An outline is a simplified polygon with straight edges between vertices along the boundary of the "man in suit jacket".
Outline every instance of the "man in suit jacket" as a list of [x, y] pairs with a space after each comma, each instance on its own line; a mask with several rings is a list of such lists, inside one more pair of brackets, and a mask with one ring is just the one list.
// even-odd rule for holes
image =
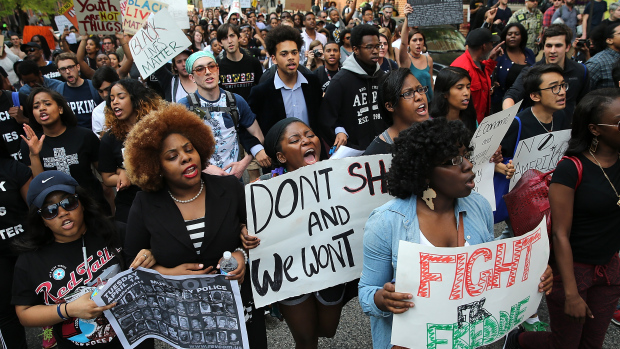
[[[271, 79], [262, 82], [258, 85], [253, 87], [248, 98], [248, 103], [255, 115], [262, 132], [266, 134], [275, 123], [287, 117], [295, 117], [301, 119], [317, 132], [318, 131], [317, 118], [322, 96], [319, 80], [314, 74], [308, 74], [298, 71], [299, 63], [299, 53], [304, 43], [298, 30], [287, 26], [278, 26], [270, 31], [265, 40], [268, 53], [277, 66], [277, 70]], [[254, 147], [263, 147], [259, 143]], [[258, 150], [252, 147], [252, 152]]]

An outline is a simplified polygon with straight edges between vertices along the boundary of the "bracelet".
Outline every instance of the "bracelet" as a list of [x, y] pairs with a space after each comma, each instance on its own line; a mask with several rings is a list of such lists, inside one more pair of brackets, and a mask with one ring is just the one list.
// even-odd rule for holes
[[65, 315], [66, 313], [67, 318], [71, 318], [71, 317], [68, 313], [67, 308], [67, 304], [69, 303], [65, 302], [64, 305]]
[[248, 256], [244, 249], [243, 249], [239, 247], [233, 251], [236, 252], [238, 251], [243, 253], [242, 254], [244, 255], [245, 264], [249, 263], [248, 262]]
[[62, 304], [58, 304], [57, 307], [57, 312], [59, 316], [62, 320], [66, 320], [65, 321], [69, 319], [69, 318], [64, 317], [61, 312], [60, 309], [60, 308]]

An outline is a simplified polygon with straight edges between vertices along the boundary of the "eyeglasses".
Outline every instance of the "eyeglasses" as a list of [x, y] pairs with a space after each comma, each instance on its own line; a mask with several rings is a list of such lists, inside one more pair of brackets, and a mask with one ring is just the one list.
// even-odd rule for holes
[[198, 66], [193, 69], [193, 73], [196, 74], [201, 74], [206, 73], [205, 69], [207, 69], [211, 72], [214, 73], [218, 71], [219, 70], [219, 66], [215, 63], [211, 62], [205, 66]]
[[548, 90], [550, 89], [552, 93], [558, 95], [563, 87], [565, 91], [568, 91], [569, 87], [569, 83], [565, 82], [565, 83], [553, 86], [547, 88], [539, 89], [539, 91]]
[[423, 95], [427, 93], [429, 88], [428, 86], [421, 86], [416, 89], [410, 90], [403, 93], [398, 96], [401, 97], [404, 99], [410, 99], [414, 98], [415, 94], [415, 92], [420, 93], [418, 94]]
[[59, 72], [64, 73], [68, 72], [66, 71], [71, 71], [76, 67], [75, 63], [74, 65], [71, 65], [66, 67], [58, 68]]
[[29, 49], [28, 47], [27, 52], [36, 52], [34, 51], [38, 50], [38, 48], [32, 47], [30, 48]]
[[456, 166], [460, 165], [463, 163], [464, 159], [470, 160], [472, 154], [468, 151], [467, 151], [462, 155], [458, 155], [447, 161], [442, 164], [442, 166], [447, 166], [451, 165]]
[[58, 210], [59, 206], [63, 208], [64, 210], [68, 211], [72, 211], [76, 209], [79, 205], [78, 194], [76, 194], [66, 198], [55, 204], [49, 205], [38, 210], [38, 212], [42, 218], [47, 219], [45, 220], [50, 220], [58, 216], [59, 211]]
[[379, 50], [384, 47], [383, 46], [382, 44], [377, 44], [379, 45], [372, 45], [360, 46], [368, 51]]
[[618, 131], [620, 131], [620, 122], [619, 120], [618, 124], [614, 125], [615, 124], [598, 124], [596, 125], [603, 126], [617, 127]]

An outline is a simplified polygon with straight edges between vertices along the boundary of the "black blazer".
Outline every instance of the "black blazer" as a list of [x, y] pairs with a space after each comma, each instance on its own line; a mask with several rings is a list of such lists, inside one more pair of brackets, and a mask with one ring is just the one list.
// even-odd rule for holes
[[[286, 117], [286, 112], [283, 99], [280, 90], [277, 90], [274, 85], [274, 79], [272, 78], [253, 87], [247, 101], [254, 114], [263, 134], [266, 135], [270, 128], [276, 123]], [[318, 115], [322, 98], [322, 92], [318, 78], [313, 73], [307, 74], [301, 72], [308, 82], [308, 84], [302, 84], [302, 89], [308, 113], [311, 128], [318, 133]]]
[[206, 267], [211, 266], [215, 267], [225, 251], [233, 252], [236, 248], [241, 247], [240, 232], [240, 223], [246, 223], [246, 212], [244, 192], [243, 186], [235, 176], [217, 176], [201, 173], [206, 194], [205, 201], [205, 236], [198, 256], [188, 234], [184, 220], [179, 209], [165, 188], [157, 192], [139, 192], [134, 201], [129, 214], [127, 225], [125, 241], [125, 256], [129, 265], [141, 249], [150, 249], [156, 259], [158, 264], [164, 267], [173, 268], [184, 263], [202, 263]]

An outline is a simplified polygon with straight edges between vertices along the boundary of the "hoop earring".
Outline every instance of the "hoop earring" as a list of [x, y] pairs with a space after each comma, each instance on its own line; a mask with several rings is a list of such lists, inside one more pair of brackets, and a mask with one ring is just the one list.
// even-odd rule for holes
[[422, 198], [428, 207], [432, 210], [434, 210], [434, 206], [433, 199], [437, 197], [436, 192], [429, 186], [423, 193]]
[[591, 144], [589, 150], [591, 153], [595, 153], [597, 149], [599, 142], [596, 135], [594, 137], [591, 142]]

